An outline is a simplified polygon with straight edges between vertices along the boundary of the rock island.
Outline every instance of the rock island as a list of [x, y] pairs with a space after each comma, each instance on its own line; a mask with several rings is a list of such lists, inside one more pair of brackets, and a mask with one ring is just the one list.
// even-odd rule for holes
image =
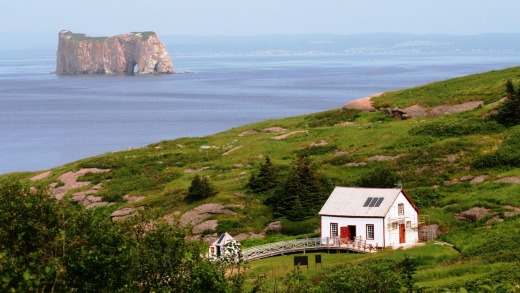
[[59, 33], [59, 41], [57, 55], [56, 72], [59, 74], [69, 74], [73, 75], [80, 74], [126, 74], [130, 75], [137, 74], [141, 75], [148, 74], [169, 74], [174, 73], [173, 64], [169, 54], [155, 32], [133, 32], [110, 37], [89, 37], [84, 34], [74, 33], [68, 30], [64, 30]]

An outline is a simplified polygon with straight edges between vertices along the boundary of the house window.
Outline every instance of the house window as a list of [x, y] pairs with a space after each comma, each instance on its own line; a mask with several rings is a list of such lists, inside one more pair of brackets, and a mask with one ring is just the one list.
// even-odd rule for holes
[[406, 228], [411, 228], [411, 221], [406, 221]]
[[392, 222], [392, 229], [397, 229], [398, 227], [398, 223], [396, 222]]
[[398, 214], [399, 216], [404, 215], [404, 204], [398, 204]]
[[331, 237], [337, 237], [338, 235], [338, 224], [336, 223], [331, 223], [330, 225], [330, 229]]
[[367, 240], [373, 240], [374, 238], [374, 225], [372, 224], [367, 224], [366, 227], [367, 234], [366, 234], [367, 236]]

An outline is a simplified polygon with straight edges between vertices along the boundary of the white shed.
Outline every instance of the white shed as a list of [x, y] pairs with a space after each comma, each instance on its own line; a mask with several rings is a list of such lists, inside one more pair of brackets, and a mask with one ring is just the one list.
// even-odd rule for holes
[[321, 237], [337, 237], [350, 240], [366, 240], [366, 244], [381, 248], [409, 245], [418, 242], [418, 217], [419, 211], [408, 195], [401, 189], [336, 187], [325, 203], [319, 213], [321, 220]]
[[240, 245], [231, 235], [224, 231], [217, 240], [212, 243], [209, 248], [209, 256], [212, 258], [220, 258], [227, 255], [232, 255], [233, 257], [238, 254], [239, 246]]

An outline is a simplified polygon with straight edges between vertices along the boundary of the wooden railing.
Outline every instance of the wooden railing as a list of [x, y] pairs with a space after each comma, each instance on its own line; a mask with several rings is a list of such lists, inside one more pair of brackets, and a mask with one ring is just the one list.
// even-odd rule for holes
[[247, 261], [253, 260], [291, 253], [301, 252], [305, 253], [306, 251], [334, 249], [339, 250], [348, 250], [363, 253], [377, 252], [376, 247], [366, 243], [366, 241], [359, 238], [352, 240], [336, 237], [324, 237], [322, 238], [313, 238], [290, 240], [267, 244], [253, 247], [242, 250], [242, 255], [244, 260]]

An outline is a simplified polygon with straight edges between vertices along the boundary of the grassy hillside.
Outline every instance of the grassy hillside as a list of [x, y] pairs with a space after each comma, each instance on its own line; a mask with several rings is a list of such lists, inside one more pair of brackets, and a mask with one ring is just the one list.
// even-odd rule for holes
[[381, 96], [374, 99], [376, 108], [388, 106], [404, 108], [417, 104], [426, 107], [431, 107], [448, 104], [459, 104], [472, 101], [483, 101], [487, 104], [494, 102], [503, 97], [497, 94], [504, 92], [504, 85], [507, 80], [511, 80], [516, 84], [520, 79], [520, 71], [516, 67], [503, 70], [499, 70], [478, 74], [437, 82], [423, 86], [395, 91], [386, 93]]
[[[321, 176], [327, 179], [329, 189], [335, 186], [355, 186], [370, 174], [387, 172], [398, 177], [407, 193], [415, 200], [423, 215], [430, 215], [432, 223], [438, 224], [441, 232], [440, 239], [455, 245], [455, 250], [446, 246], [439, 248], [431, 244], [409, 253], [421, 260], [416, 277], [419, 285], [431, 288], [473, 286], [518, 280], [520, 274], [511, 269], [520, 262], [520, 216], [516, 213], [520, 206], [520, 184], [516, 183], [520, 175], [520, 126], [506, 128], [486, 117], [497, 106], [489, 103], [500, 100], [505, 94], [505, 84], [508, 79], [517, 84], [520, 79], [520, 67], [469, 76], [385, 94], [375, 100], [377, 107], [405, 107], [417, 104], [430, 107], [445, 104], [455, 104], [471, 101], [485, 101], [484, 105], [468, 112], [438, 117], [401, 120], [390, 118], [381, 112], [372, 113], [338, 109], [315, 114], [258, 122], [205, 137], [179, 139], [159, 142], [142, 148], [105, 154], [71, 163], [51, 170], [49, 177], [30, 183], [30, 178], [40, 172], [8, 174], [0, 177], [0, 182], [15, 179], [34, 185], [60, 184], [58, 177], [67, 172], [87, 168], [109, 169], [108, 173], [86, 174], [79, 180], [90, 181], [89, 187], [102, 183], [97, 195], [117, 204], [99, 209], [112, 211], [127, 206], [144, 206], [157, 217], [168, 216], [175, 218], [187, 211], [206, 203], [216, 203], [228, 205], [235, 214], [215, 214], [209, 218], [218, 221], [217, 229], [204, 231], [203, 235], [226, 230], [234, 235], [241, 233], [264, 233], [264, 228], [276, 219], [264, 201], [265, 195], [246, 192], [245, 186], [250, 175], [269, 157], [275, 166], [286, 171], [298, 153], [305, 152]], [[195, 202], [184, 200], [191, 181], [196, 175], [207, 176], [219, 192], [216, 196]], [[317, 216], [296, 225], [284, 220], [285, 233], [311, 233], [318, 227]], [[490, 212], [475, 221], [458, 220], [453, 216], [474, 207], [486, 208]], [[254, 274], [271, 274], [263, 264], [281, 261], [284, 266], [291, 266], [281, 260], [263, 260], [251, 264], [252, 280]], [[333, 261], [338, 264], [369, 256], [342, 255]], [[393, 252], [385, 251], [368, 257], [375, 258], [397, 258]], [[142, 201], [131, 203], [122, 200], [125, 195], [146, 197]], [[281, 239], [281, 235], [268, 235], [267, 241]], [[279, 132], [268, 132], [271, 127], [278, 127]], [[244, 241], [245, 246], [262, 241]], [[79, 189], [67, 192], [67, 198]], [[276, 138], [281, 135], [290, 134], [286, 138]]]

